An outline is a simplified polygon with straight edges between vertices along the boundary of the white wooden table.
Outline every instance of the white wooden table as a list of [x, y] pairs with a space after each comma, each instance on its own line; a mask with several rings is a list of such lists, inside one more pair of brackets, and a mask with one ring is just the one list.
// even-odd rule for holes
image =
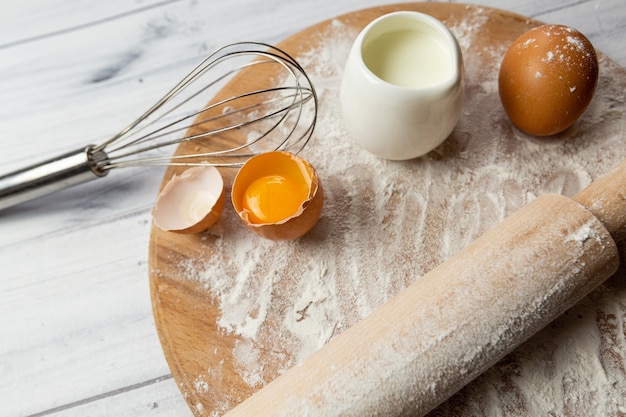
[[[0, 212], [0, 416], [191, 416], [190, 412], [168, 370], [154, 326], [149, 293], [147, 263], [151, 210], [163, 173], [162, 169], [116, 170], [103, 179]], [[86, 0], [1, 0], [0, 11], [0, 174], [87, 144], [101, 142], [138, 115], [206, 53], [223, 44], [238, 40], [259, 40], [274, 43], [310, 25], [345, 12], [394, 1], [377, 0], [227, 1], [169, 0], [102, 1]], [[483, 0], [484, 5], [506, 9], [544, 21], [572, 25], [587, 35], [596, 47], [621, 65], [626, 66], [626, 8], [623, 0]]]

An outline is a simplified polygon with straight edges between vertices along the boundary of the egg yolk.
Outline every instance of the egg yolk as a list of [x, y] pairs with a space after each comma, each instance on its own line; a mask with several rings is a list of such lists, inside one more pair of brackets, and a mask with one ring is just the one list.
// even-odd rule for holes
[[267, 175], [257, 179], [250, 184], [244, 193], [243, 198], [243, 206], [249, 213], [249, 221], [253, 223], [273, 223], [281, 221], [292, 216], [297, 213], [302, 204], [308, 197], [308, 188], [304, 182], [297, 181], [280, 175]]

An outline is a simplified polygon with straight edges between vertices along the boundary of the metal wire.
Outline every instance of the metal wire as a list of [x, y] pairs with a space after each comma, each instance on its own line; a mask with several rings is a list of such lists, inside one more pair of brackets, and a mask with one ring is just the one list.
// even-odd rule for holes
[[[283, 150], [298, 153], [306, 146], [313, 132], [317, 118], [318, 100], [313, 84], [303, 68], [293, 57], [275, 46], [258, 42], [240, 42], [221, 47], [202, 61], [173, 88], [137, 119], [108, 140], [92, 148], [91, 153], [100, 157], [94, 163], [97, 170], [104, 172], [116, 168], [132, 166], [161, 165], [193, 166], [197, 165], [240, 166], [253, 155], [269, 150]], [[273, 80], [251, 80], [243, 86], [276, 82], [276, 86], [251, 89], [207, 105], [208, 93], [223, 86], [241, 71], [247, 70], [246, 75], [255, 74], [255, 66], [278, 66], [270, 72]], [[155, 153], [159, 149], [197, 140], [210, 145], [211, 151], [188, 154], [166, 155]], [[215, 136], [237, 130], [246, 141], [233, 143], [221, 148], [213, 143], [205, 142]], [[243, 59], [243, 63], [231, 64]]]

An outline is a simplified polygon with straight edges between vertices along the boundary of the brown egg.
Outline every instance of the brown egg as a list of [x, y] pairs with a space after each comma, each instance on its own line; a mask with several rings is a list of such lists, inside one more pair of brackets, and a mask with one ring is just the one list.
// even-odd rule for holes
[[203, 232], [218, 221], [224, 206], [224, 190], [222, 176], [214, 166], [198, 166], [186, 170], [179, 175], [174, 175], [159, 194], [152, 212], [154, 224], [163, 230], [186, 234]]
[[232, 203], [240, 218], [247, 228], [262, 237], [274, 240], [288, 240], [300, 237], [308, 232], [317, 222], [321, 214], [323, 203], [323, 193], [321, 184], [313, 167], [303, 158], [288, 152], [276, 151], [260, 154], [249, 159], [242, 167], [235, 178], [231, 193]]
[[596, 53], [592, 44], [583, 34], [572, 28], [561, 25], [542, 25], [523, 34], [512, 43], [502, 61], [499, 74], [499, 95], [505, 111], [514, 125], [521, 130], [532, 135], [547, 136], [561, 132], [571, 126], [583, 113], [592, 99], [598, 79], [598, 65]]

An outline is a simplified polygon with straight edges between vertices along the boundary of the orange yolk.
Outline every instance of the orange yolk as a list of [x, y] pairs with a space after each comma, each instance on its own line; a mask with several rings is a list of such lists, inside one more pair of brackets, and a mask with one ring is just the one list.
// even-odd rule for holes
[[249, 219], [251, 223], [273, 223], [281, 221], [290, 217], [297, 213], [302, 204], [308, 197], [309, 189], [305, 183], [297, 181], [278, 175], [268, 175], [259, 178], [250, 184], [244, 193], [243, 198], [243, 208], [249, 212]]

